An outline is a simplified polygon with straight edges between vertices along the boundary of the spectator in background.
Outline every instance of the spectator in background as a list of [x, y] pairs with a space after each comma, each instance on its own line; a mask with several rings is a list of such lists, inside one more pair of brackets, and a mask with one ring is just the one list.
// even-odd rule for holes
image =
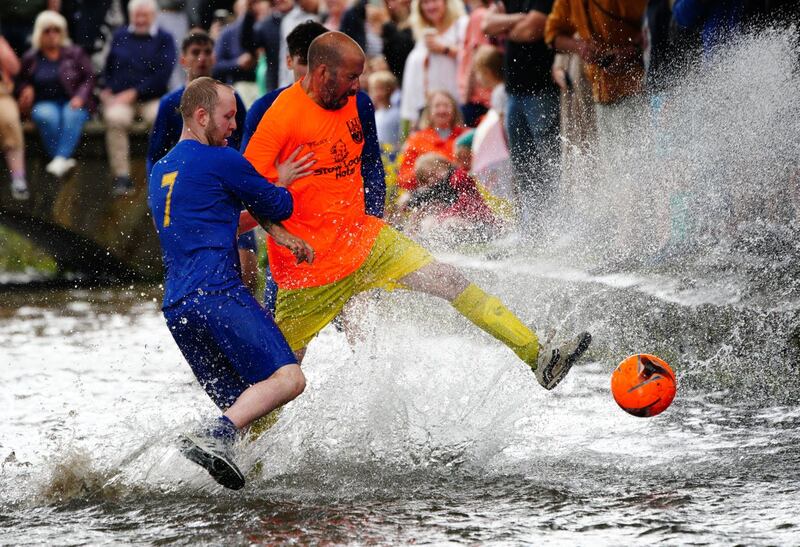
[[13, 95], [14, 86], [13, 79], [20, 70], [19, 60], [11, 47], [4, 37], [0, 35], [0, 145], [5, 156], [5, 160], [11, 175], [11, 193], [13, 198], [19, 200], [29, 199], [29, 192], [27, 184], [24, 151], [24, 140], [18, 107]]
[[491, 107], [475, 130], [472, 145], [472, 172], [481, 185], [491, 196], [490, 205], [502, 218], [512, 218], [514, 197], [513, 172], [511, 168], [507, 136], [504, 127], [504, 120], [507, 107], [507, 97], [505, 90], [503, 71], [503, 53], [496, 47], [489, 45], [483, 45], [474, 54], [473, 69], [477, 83], [491, 90]]
[[458, 66], [458, 81], [459, 93], [458, 98], [462, 106], [465, 123], [468, 127], [475, 127], [481, 118], [487, 111], [490, 105], [490, 90], [483, 86], [476, 80], [473, 68], [473, 57], [476, 50], [481, 46], [490, 44], [489, 38], [482, 29], [483, 20], [492, 1], [488, 0], [480, 0], [477, 5], [470, 13], [468, 22], [466, 26], [463, 43], [459, 49], [457, 60]]
[[112, 0], [61, 0], [61, 11], [67, 21], [73, 43], [83, 48], [87, 54], [92, 55], [101, 50], [104, 43], [104, 37], [102, 29], [106, 16], [112, 4]]
[[602, 0], [590, 5], [578, 0], [555, 0], [552, 12], [548, 18], [545, 31], [545, 41], [561, 51], [577, 54], [586, 63], [585, 70], [588, 79], [591, 83], [594, 102], [598, 141], [602, 155], [608, 156], [608, 143], [616, 142], [615, 136], [628, 132], [643, 111], [644, 63], [641, 40], [641, 30], [647, 0]]
[[[183, 39], [189, 31], [189, 19], [185, 0], [157, 0], [160, 9], [156, 20], [158, 27], [172, 36], [175, 46], [175, 50], [179, 49]], [[185, 76], [183, 71], [180, 66], [175, 65], [171, 74], [168, 86], [168, 90], [175, 90], [183, 85]]]
[[[179, 110], [180, 102], [186, 87], [185, 85], [161, 98], [158, 112], [151, 133], [147, 156], [147, 173], [148, 177], [154, 164], [179, 142], [183, 124]], [[214, 67], [214, 41], [204, 31], [194, 31], [184, 38], [181, 45], [180, 65], [186, 71], [186, 84], [200, 77], [210, 75]], [[250, 231], [238, 237], [239, 258], [243, 282], [254, 295], [257, 288], [258, 274], [257, 246], [254, 232]], [[235, 93], [236, 107], [236, 128], [227, 139], [228, 146], [238, 150], [246, 116], [246, 110], [241, 98]]]
[[536, 220], [553, 191], [558, 171], [559, 99], [558, 89], [550, 77], [554, 54], [543, 41], [545, 23], [552, 6], [552, 0], [506, 0], [505, 4], [494, 4], [484, 18], [483, 30], [491, 36], [506, 38], [504, 61], [505, 84], [508, 101], [504, 119], [516, 184], [518, 218], [532, 230], [536, 229]]
[[257, 59], [254, 54], [243, 49], [241, 43], [241, 36], [247, 8], [247, 0], [237, 0], [233, 7], [236, 18], [233, 22], [224, 27], [215, 46], [216, 63], [213, 69], [213, 77], [233, 86], [242, 97], [246, 105], [251, 105], [258, 96], [255, 84], [255, 70]]
[[294, 0], [271, 0], [272, 8], [269, 15], [264, 19], [259, 21], [257, 17], [259, 0], [249, 0], [242, 24], [241, 37], [241, 47], [255, 56], [257, 49], [263, 49], [266, 61], [266, 91], [270, 92], [278, 88], [280, 67], [285, 62], [285, 57], [281, 57], [281, 23], [283, 19], [294, 7]]
[[455, 142], [461, 134], [465, 131], [460, 110], [453, 96], [446, 91], [440, 90], [431, 93], [428, 103], [423, 111], [420, 121], [420, 129], [412, 133], [405, 143], [402, 154], [402, 158], [398, 174], [398, 183], [403, 189], [411, 190], [417, 185], [414, 171], [417, 158], [428, 152], [436, 152], [450, 160], [455, 160]]
[[455, 98], [458, 94], [456, 57], [463, 38], [463, 34], [467, 20], [464, 14], [464, 7], [461, 0], [413, 0], [411, 12], [411, 23], [417, 43], [406, 61], [401, 100], [401, 113], [404, 134], [418, 122], [420, 111], [425, 105], [432, 90], [444, 90]]
[[321, 21], [326, 28], [331, 31], [339, 31], [342, 24], [342, 19], [347, 7], [347, 0], [325, 0], [325, 7], [326, 9], [321, 18]]
[[458, 240], [474, 242], [489, 239], [497, 233], [500, 223], [482, 197], [475, 181], [467, 171], [445, 157], [435, 152], [429, 152], [418, 157], [415, 167], [416, 187], [407, 197], [405, 208], [410, 214], [406, 224], [408, 228], [423, 235], [434, 235], [444, 229]]
[[114, 181], [113, 186], [115, 195], [124, 195], [133, 190], [133, 183], [130, 177], [129, 145], [128, 132], [136, 115], [151, 125], [157, 112], [160, 97], [166, 93], [168, 83], [175, 61], [176, 53], [173, 38], [155, 25], [156, 5], [154, 0], [130, 0], [128, 7], [131, 23], [128, 27], [119, 29], [114, 35], [104, 71], [106, 88], [101, 91], [104, 118], [107, 125], [106, 146]]
[[348, 35], [359, 44], [364, 51], [368, 60], [384, 54], [384, 45], [382, 35], [383, 24], [389, 20], [389, 15], [384, 6], [365, 0], [357, 0], [344, 14], [340, 30]]
[[381, 37], [383, 49], [383, 54], [389, 66], [390, 70], [395, 76], [401, 89], [403, 85], [404, 70], [406, 61], [415, 44], [414, 37], [410, 22], [410, 12], [411, 0], [384, 0], [389, 19], [384, 21], [381, 28]]
[[51, 160], [46, 167], [46, 171], [58, 178], [63, 178], [76, 167], [76, 160], [72, 157], [79, 142], [84, 126], [95, 106], [93, 93], [95, 78], [90, 59], [83, 49], [70, 43], [66, 19], [59, 13], [47, 10], [36, 17], [32, 38], [32, 49], [24, 55], [18, 81], [20, 106], [24, 112], [30, 111], [46, 151]]
[[374, 105], [378, 140], [383, 150], [387, 148], [393, 151], [399, 147], [400, 125], [400, 115], [398, 106], [392, 104], [392, 98], [398, 88], [397, 80], [391, 72], [386, 70], [374, 72], [370, 75], [368, 81], [368, 93]]
[[287, 64], [282, 62], [290, 57], [287, 44], [287, 37], [298, 25], [306, 21], [311, 20], [317, 22], [321, 21], [320, 8], [320, 0], [297, 0], [294, 7], [290, 12], [285, 15], [281, 21], [280, 59], [281, 61], [278, 66], [278, 83], [279, 87], [285, 87], [294, 83], [294, 74]]

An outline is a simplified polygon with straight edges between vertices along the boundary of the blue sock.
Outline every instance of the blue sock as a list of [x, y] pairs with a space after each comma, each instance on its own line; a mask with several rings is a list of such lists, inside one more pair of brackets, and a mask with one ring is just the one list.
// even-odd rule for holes
[[210, 427], [209, 434], [213, 437], [224, 441], [227, 443], [231, 443], [235, 441], [238, 430], [230, 419], [223, 415], [217, 418], [214, 424]]

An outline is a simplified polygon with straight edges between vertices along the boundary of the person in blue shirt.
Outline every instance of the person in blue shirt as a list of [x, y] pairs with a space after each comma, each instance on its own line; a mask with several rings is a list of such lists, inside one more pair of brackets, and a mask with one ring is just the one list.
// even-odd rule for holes
[[[386, 195], [385, 174], [378, 141], [374, 105], [366, 92], [359, 91], [356, 96], [358, 113], [364, 135], [364, 144], [362, 152], [361, 169], [365, 192], [365, 210], [368, 215], [383, 218]], [[309, 46], [314, 39], [329, 30], [321, 24], [310, 20], [297, 26], [287, 37], [288, 56], [286, 60], [287, 66], [293, 73], [295, 81], [302, 79], [308, 71], [307, 55]], [[254, 102], [247, 114], [245, 121], [240, 151], [244, 152], [249, 141], [265, 113], [272, 105], [280, 93], [288, 88], [284, 87], [268, 93]], [[264, 303], [267, 308], [274, 311], [277, 286], [272, 279], [268, 265], [265, 271], [265, 288]]]
[[[182, 120], [178, 109], [185, 85], [161, 97], [150, 137], [146, 160], [146, 172], [149, 174], [154, 164], [166, 154], [179, 140], [182, 128]], [[199, 77], [211, 75], [216, 63], [213, 39], [203, 31], [193, 31], [185, 37], [181, 45], [180, 64], [185, 68], [188, 83]], [[253, 231], [249, 231], [238, 237], [239, 256], [243, 280], [251, 292], [255, 292], [258, 281], [257, 241]], [[235, 94], [237, 106], [236, 120], [238, 125], [228, 140], [228, 146], [239, 149], [246, 113], [246, 109], [239, 95]]]
[[293, 201], [285, 182], [275, 186], [259, 175], [249, 162], [226, 142], [235, 128], [236, 102], [231, 88], [211, 78], [201, 77], [189, 83], [180, 101], [183, 130], [176, 146], [154, 165], [150, 174], [148, 201], [161, 245], [165, 272], [163, 311], [168, 328], [201, 386], [224, 413], [202, 433], [182, 435], [181, 450], [188, 459], [206, 468], [215, 480], [229, 489], [243, 488], [245, 479], [232, 458], [231, 447], [239, 430], [301, 394], [306, 382], [296, 358], [269, 312], [260, 306], [242, 283], [235, 243], [241, 210], [247, 209], [279, 243], [290, 249], [299, 261], [313, 261], [313, 248], [278, 225], [293, 212]]
[[132, 192], [134, 188], [130, 175], [129, 131], [136, 115], [150, 125], [155, 117], [160, 97], [166, 93], [168, 84], [176, 59], [176, 50], [173, 36], [157, 27], [156, 20], [158, 6], [154, 0], [130, 0], [128, 7], [130, 25], [115, 31], [103, 73], [105, 87], [100, 93], [103, 109], [103, 116], [107, 126], [106, 137], [106, 147], [112, 174], [114, 178], [113, 187], [115, 195], [123, 195]]

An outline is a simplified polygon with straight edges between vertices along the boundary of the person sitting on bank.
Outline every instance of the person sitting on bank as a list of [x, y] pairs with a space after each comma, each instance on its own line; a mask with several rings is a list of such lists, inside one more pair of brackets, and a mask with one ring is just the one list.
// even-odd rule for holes
[[106, 146], [112, 173], [114, 178], [113, 189], [115, 195], [123, 195], [132, 192], [134, 187], [130, 176], [129, 141], [128, 133], [136, 116], [151, 125], [156, 117], [160, 97], [167, 92], [168, 84], [176, 58], [176, 49], [172, 36], [155, 25], [157, 6], [155, 0], [132, 0], [127, 4], [131, 25], [118, 30], [114, 35], [104, 73], [106, 88], [101, 91], [104, 119], [107, 125]]
[[47, 10], [40, 13], [35, 20], [31, 48], [22, 58], [22, 66], [18, 79], [20, 107], [24, 111], [29, 111], [39, 133], [46, 152], [51, 159], [45, 168], [47, 172], [58, 178], [63, 178], [75, 168], [77, 163], [73, 156], [82, 135], [83, 128], [95, 106], [93, 92], [95, 76], [90, 59], [81, 47], [72, 45], [68, 36], [66, 19], [59, 13]]

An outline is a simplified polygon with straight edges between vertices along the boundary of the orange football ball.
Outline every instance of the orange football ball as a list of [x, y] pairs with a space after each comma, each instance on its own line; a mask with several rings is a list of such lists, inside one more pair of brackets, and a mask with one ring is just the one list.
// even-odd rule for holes
[[611, 390], [615, 400], [621, 408], [630, 414], [639, 417], [652, 417], [664, 411], [672, 402], [676, 393], [676, 382], [674, 373], [667, 363], [654, 355], [646, 354], [635, 354], [622, 361], [613, 373], [611, 379]]

